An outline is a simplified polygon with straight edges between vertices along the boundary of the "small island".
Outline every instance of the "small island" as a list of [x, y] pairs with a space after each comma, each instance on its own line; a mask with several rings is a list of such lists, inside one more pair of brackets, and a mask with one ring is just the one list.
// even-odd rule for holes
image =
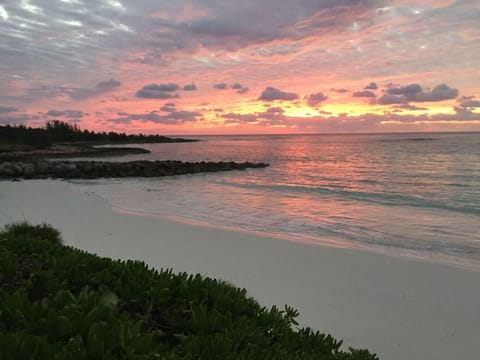
[[192, 142], [199, 141], [194, 139], [174, 138], [158, 135], [129, 135], [122, 133], [108, 132], [97, 133], [87, 130], [80, 130], [77, 126], [56, 120], [48, 123], [44, 128], [33, 128], [21, 126], [0, 126], [0, 179], [40, 179], [49, 178], [72, 179], [116, 178], [133, 177], [157, 177], [179, 175], [195, 173], [226, 171], [268, 167], [266, 163], [206, 162], [156, 161], [137, 161], [121, 162], [57, 160], [50, 160], [61, 158], [76, 158], [116, 156], [149, 153], [147, 149], [131, 147], [97, 147], [101, 145], [110, 145], [140, 143], [157, 143]]
[[44, 128], [35, 128], [23, 126], [0, 126], [0, 161], [19, 161], [50, 158], [85, 157], [96, 157], [117, 156], [146, 153], [150, 153], [146, 149], [131, 147], [98, 147], [102, 145], [111, 145], [153, 143], [163, 143], [196, 142], [197, 139], [172, 138], [161, 135], [130, 134], [111, 132], [96, 132], [88, 130], [81, 130], [79, 126], [56, 120], [47, 122]]

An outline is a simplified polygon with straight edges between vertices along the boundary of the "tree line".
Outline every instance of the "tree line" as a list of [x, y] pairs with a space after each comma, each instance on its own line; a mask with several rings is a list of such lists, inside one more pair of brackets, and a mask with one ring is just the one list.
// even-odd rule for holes
[[0, 145], [17, 145], [15, 144], [30, 145], [39, 148], [44, 148], [56, 143], [73, 142], [115, 143], [142, 143], [177, 142], [184, 139], [174, 139], [160, 135], [131, 134], [112, 132], [96, 132], [88, 130], [81, 130], [77, 125], [57, 120], [53, 120], [46, 123], [44, 127], [40, 128], [34, 128], [23, 125], [8, 125], [0, 126]]

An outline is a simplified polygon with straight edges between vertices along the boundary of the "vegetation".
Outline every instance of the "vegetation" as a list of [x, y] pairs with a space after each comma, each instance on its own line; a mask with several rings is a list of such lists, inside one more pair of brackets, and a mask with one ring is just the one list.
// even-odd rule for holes
[[128, 135], [124, 133], [108, 132], [103, 132], [99, 133], [87, 130], [81, 130], [75, 123], [74, 125], [61, 121], [56, 120], [46, 123], [45, 128], [34, 128], [23, 126], [9, 126], [11, 125], [0, 126], [0, 151], [21, 151], [30, 150], [33, 148], [46, 148], [56, 143], [75, 142], [116, 143], [151, 143], [168, 142], [191, 141], [183, 139], [175, 139], [159, 135], [146, 135], [142, 134], [132, 135]]
[[33, 225], [26, 221], [22, 221], [24, 222], [20, 222], [6, 225], [3, 230], [0, 234], [2, 236], [7, 236], [13, 238], [19, 238], [28, 237], [39, 238], [54, 244], [63, 244], [61, 233], [56, 229], [45, 223], [38, 225]]
[[378, 358], [365, 350], [340, 351], [341, 342], [307, 328], [295, 329], [297, 311], [287, 306], [283, 309], [261, 307], [254, 299], [247, 297], [245, 290], [236, 288], [226, 283], [197, 275], [175, 274], [170, 270], [159, 271], [148, 268], [142, 261], [116, 261], [96, 256], [61, 244], [57, 231], [45, 225], [35, 226], [23, 223], [5, 227], [0, 234], [0, 359], [232, 359], [290, 359], [369, 360]]

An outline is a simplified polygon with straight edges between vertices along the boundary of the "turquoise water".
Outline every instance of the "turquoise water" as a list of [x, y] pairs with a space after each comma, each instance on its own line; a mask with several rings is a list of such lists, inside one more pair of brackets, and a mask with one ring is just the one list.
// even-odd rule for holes
[[191, 161], [260, 161], [270, 163], [270, 168], [220, 173], [188, 175], [171, 178], [100, 180], [76, 183], [77, 190], [93, 192], [108, 199], [113, 206], [120, 209], [166, 217], [173, 217], [242, 230], [266, 233], [313, 245], [337, 246], [386, 253], [395, 256], [407, 256], [480, 268], [480, 133], [424, 133], [418, 134], [223, 136], [195, 137], [203, 140], [195, 143], [141, 145], [153, 152], [151, 154], [130, 156], [116, 159], [122, 161], [141, 159], [165, 159]]

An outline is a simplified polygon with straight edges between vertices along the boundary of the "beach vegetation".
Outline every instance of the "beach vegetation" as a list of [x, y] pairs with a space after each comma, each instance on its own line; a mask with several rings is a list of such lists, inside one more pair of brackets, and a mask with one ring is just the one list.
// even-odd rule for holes
[[7, 237], [20, 238], [24, 237], [31, 238], [38, 238], [50, 242], [54, 244], [62, 244], [63, 242], [60, 231], [59, 231], [46, 223], [38, 224], [34, 225], [24, 219], [23, 221], [7, 224], [0, 230], [0, 237]]
[[111, 132], [96, 132], [88, 130], [81, 130], [77, 125], [58, 120], [54, 120], [46, 123], [44, 127], [38, 128], [34, 128], [21, 125], [16, 126], [8, 125], [0, 126], [0, 152], [25, 151], [36, 149], [45, 149], [54, 144], [63, 143], [94, 143], [98, 144], [131, 143], [150, 143], [194, 141], [193, 140], [177, 139], [159, 135], [131, 134]]
[[201, 276], [149, 268], [143, 261], [123, 261], [104, 258], [61, 244], [59, 232], [45, 224], [39, 226], [21, 223], [6, 226], [0, 233], [0, 359], [229, 359], [290, 359], [373, 360], [378, 358], [366, 350], [342, 349], [342, 342], [330, 336], [308, 328], [300, 328], [296, 319], [299, 313], [289, 306], [268, 308], [260, 305], [243, 290], [222, 281]]

